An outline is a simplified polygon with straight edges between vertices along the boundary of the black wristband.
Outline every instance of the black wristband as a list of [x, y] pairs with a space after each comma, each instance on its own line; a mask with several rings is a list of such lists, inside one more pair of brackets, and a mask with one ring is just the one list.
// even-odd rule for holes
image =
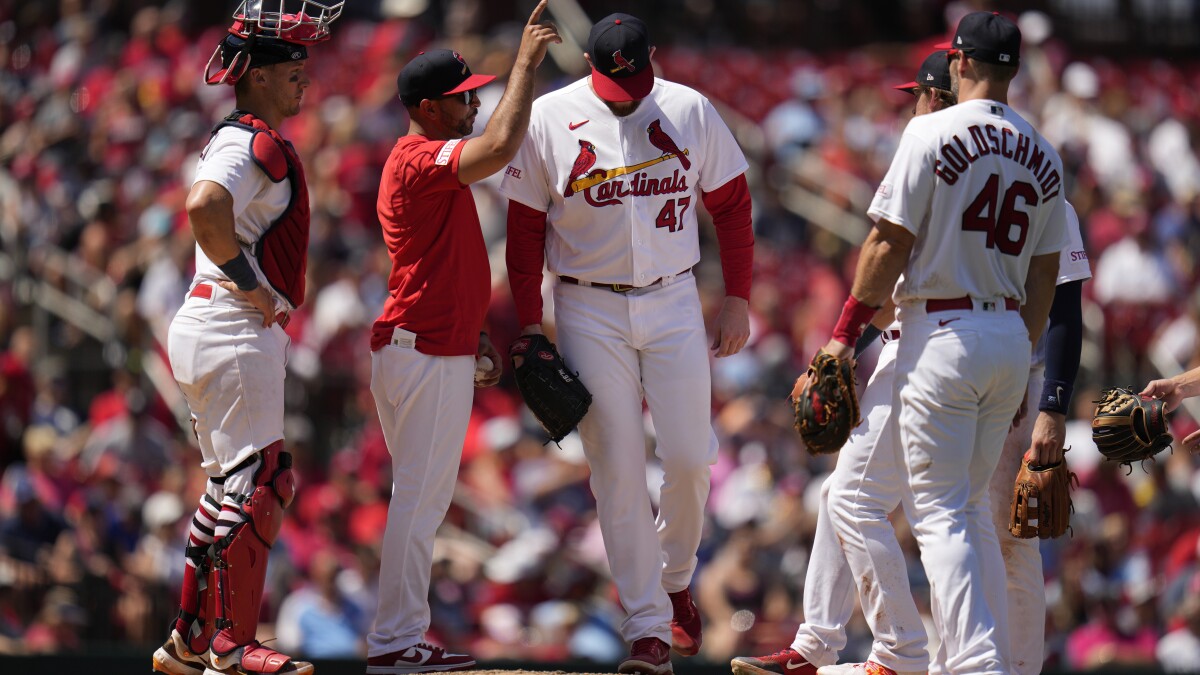
[[1069, 408], [1073, 390], [1072, 384], [1064, 381], [1052, 379], [1045, 379], [1038, 407], [1038, 411], [1054, 412], [1066, 415]]
[[225, 263], [218, 265], [219, 269], [242, 291], [250, 291], [256, 289], [259, 285], [258, 279], [243, 251], [239, 250], [238, 255]]
[[856, 342], [855, 349], [854, 358], [858, 358], [866, 349], [870, 347], [874, 340], [882, 335], [883, 331], [872, 324], [868, 324], [864, 329], [863, 333]]

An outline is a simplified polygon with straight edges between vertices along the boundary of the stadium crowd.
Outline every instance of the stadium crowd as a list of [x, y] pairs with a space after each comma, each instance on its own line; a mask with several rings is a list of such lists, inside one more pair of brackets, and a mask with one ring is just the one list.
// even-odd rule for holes
[[[229, 12], [200, 13], [185, 2], [0, 1], [0, 535], [0, 654], [68, 652], [99, 644], [153, 645], [175, 613], [187, 519], [205, 478], [163, 356], [166, 328], [188, 289], [194, 245], [182, 206], [199, 150], [233, 101], [228, 90], [200, 86], [200, 75]], [[1161, 371], [1200, 365], [1200, 285], [1193, 258], [1200, 249], [1200, 69], [1193, 63], [1145, 59], [1075, 58], [1045, 14], [1021, 15], [1026, 46], [1014, 101], [1061, 150], [1095, 276], [1085, 287], [1087, 337], [1067, 456], [1078, 476], [1072, 537], [1044, 542], [1049, 660], [1057, 668], [1083, 670], [1108, 664], [1141, 664], [1183, 671], [1200, 665], [1200, 462], [1180, 450], [1131, 471], [1102, 462], [1090, 439], [1091, 403], [1104, 385], [1142, 385]], [[820, 484], [834, 460], [812, 458], [799, 448], [786, 397], [792, 381], [831, 330], [855, 263], [852, 224], [883, 174], [913, 103], [887, 85], [909, 81], [913, 67], [971, 3], [935, 3], [945, 19], [912, 41], [851, 50], [749, 49], [710, 25], [712, 44], [679, 40], [661, 45], [655, 60], [662, 76], [699, 88], [716, 102], [753, 159], [756, 246], [751, 342], [740, 355], [714, 362], [714, 421], [721, 442], [694, 591], [706, 628], [703, 656], [713, 661], [784, 648], [796, 627]], [[290, 323], [287, 445], [298, 461], [299, 492], [275, 549], [263, 611], [284, 651], [317, 658], [362, 657], [371, 620], [387, 504], [390, 462], [369, 391], [368, 327], [382, 306], [389, 264], [374, 211], [380, 168], [408, 120], [394, 93], [399, 65], [428, 44], [453, 45], [482, 73], [507, 73], [517, 37], [513, 24], [488, 24], [482, 2], [383, 1], [373, 11], [344, 19], [308, 65], [315, 73], [301, 113], [284, 126], [308, 168], [313, 211], [308, 300]], [[625, 652], [579, 441], [549, 444], [522, 406], [509, 373], [498, 388], [478, 390], [453, 507], [439, 537], [431, 594], [435, 639], [482, 659], [617, 661]], [[489, 318], [495, 344], [506, 345], [519, 331], [504, 271], [504, 207], [492, 182], [474, 189], [493, 262], [493, 299]], [[698, 276], [710, 320], [722, 296], [711, 228]], [[928, 588], [913, 539], [897, 513], [914, 592], [927, 608]], [[548, 92], [583, 73], [577, 52], [547, 71], [540, 88]], [[847, 657], [865, 657], [871, 639], [860, 616], [852, 627]], [[1197, 426], [1183, 411], [1172, 419], [1177, 439]], [[700, 22], [706, 2], [682, 3], [686, 21]], [[483, 119], [504, 87], [482, 90]], [[750, 3], [765, 26], [774, 3]]]

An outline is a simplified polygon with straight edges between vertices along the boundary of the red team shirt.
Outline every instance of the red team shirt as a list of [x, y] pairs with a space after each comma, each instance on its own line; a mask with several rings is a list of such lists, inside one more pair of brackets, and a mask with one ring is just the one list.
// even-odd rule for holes
[[490, 296], [490, 266], [472, 191], [458, 180], [457, 171], [464, 140], [436, 141], [417, 135], [400, 137], [384, 167], [377, 204], [377, 209], [392, 262], [388, 295], [383, 312], [372, 328], [371, 349], [375, 352], [390, 342], [395, 326], [417, 334], [416, 351], [437, 356], [475, 355]]

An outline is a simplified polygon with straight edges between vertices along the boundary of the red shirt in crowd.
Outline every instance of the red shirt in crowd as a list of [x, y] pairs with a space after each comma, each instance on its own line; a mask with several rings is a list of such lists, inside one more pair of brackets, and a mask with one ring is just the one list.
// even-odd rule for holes
[[371, 350], [376, 351], [391, 341], [395, 326], [417, 334], [416, 349], [421, 353], [438, 356], [475, 355], [484, 324], [490, 290], [490, 266], [472, 191], [458, 180], [457, 171], [464, 140], [436, 141], [417, 135], [400, 137], [384, 167], [377, 204], [378, 214], [392, 262], [388, 297], [383, 312], [372, 328]]

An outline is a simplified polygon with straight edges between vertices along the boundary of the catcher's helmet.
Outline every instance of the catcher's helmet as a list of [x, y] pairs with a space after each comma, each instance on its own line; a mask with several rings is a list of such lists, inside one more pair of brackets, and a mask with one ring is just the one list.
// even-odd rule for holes
[[[307, 58], [307, 45], [327, 40], [330, 35], [329, 25], [340, 16], [344, 0], [326, 4], [310, 0], [290, 0], [297, 11], [287, 12], [285, 6], [289, 0], [266, 0], [244, 0], [233, 15], [235, 21], [210, 58], [205, 70], [204, 79], [208, 85], [233, 84], [252, 66], [262, 66]], [[215, 73], [209, 74], [219, 56], [221, 66]], [[263, 11], [263, 4], [275, 6], [275, 11]]]

